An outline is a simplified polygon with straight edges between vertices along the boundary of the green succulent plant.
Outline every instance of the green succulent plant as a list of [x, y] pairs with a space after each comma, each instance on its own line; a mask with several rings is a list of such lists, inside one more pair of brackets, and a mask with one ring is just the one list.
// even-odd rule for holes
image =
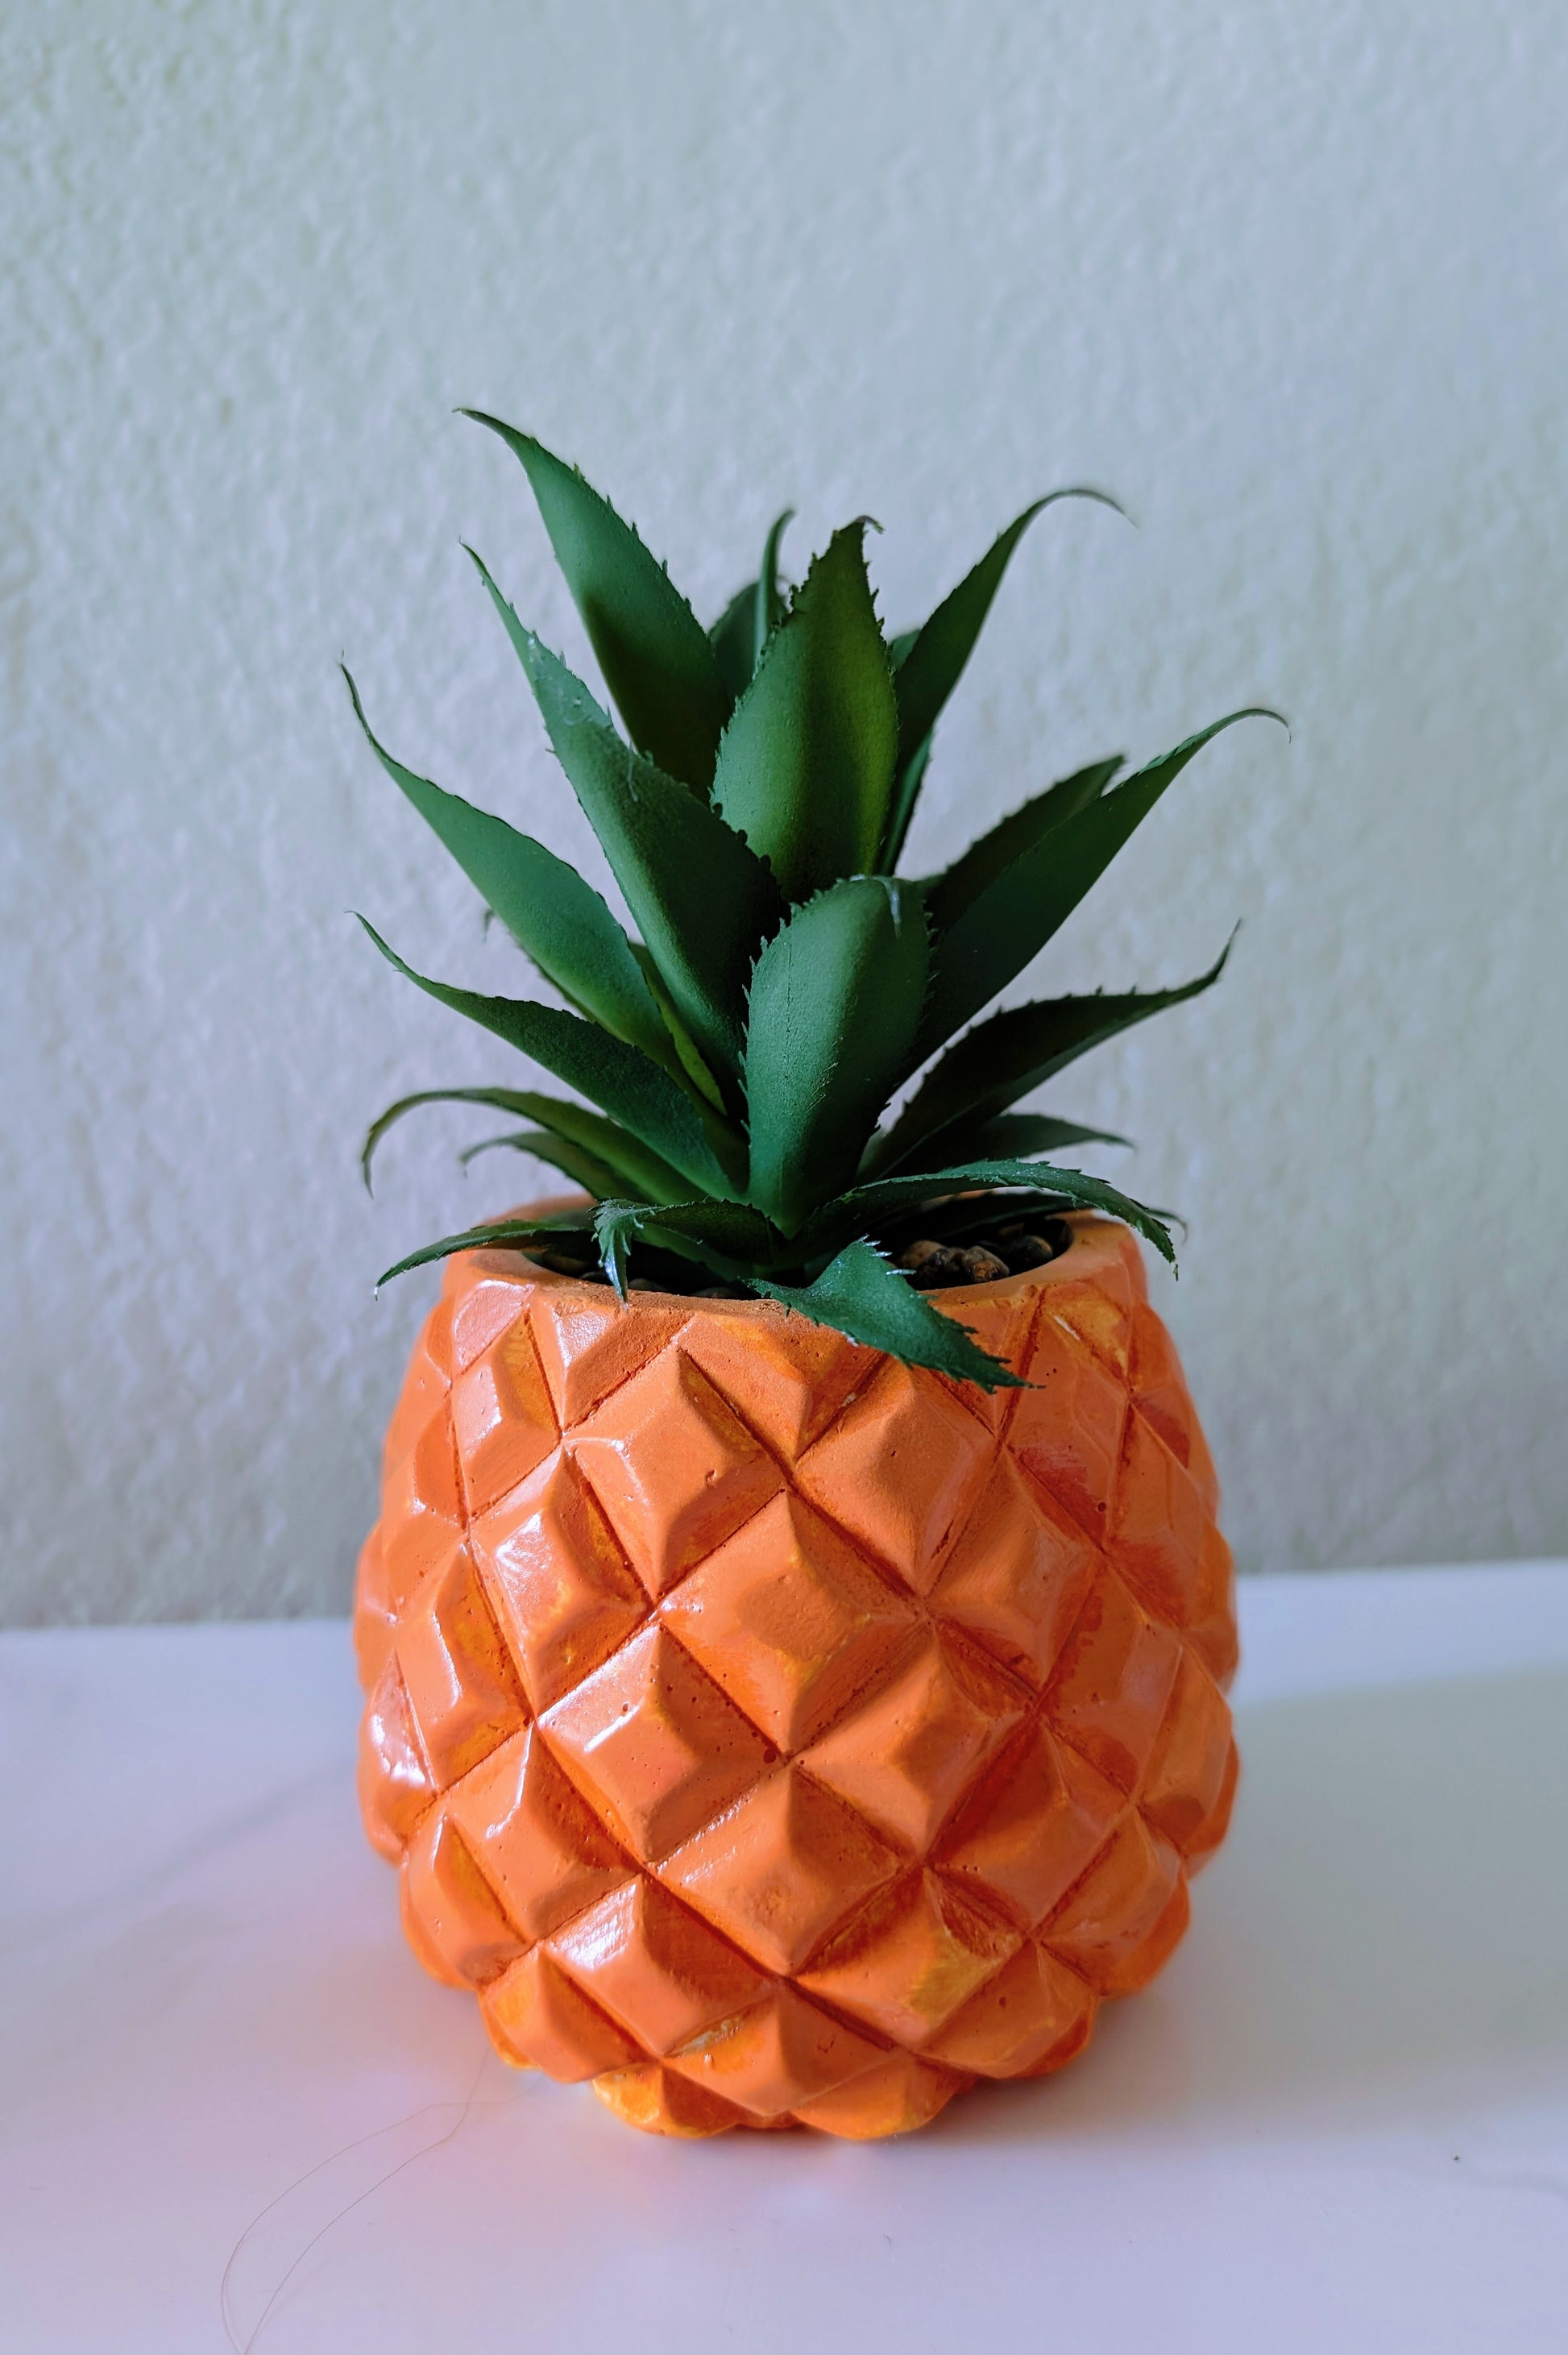
[[[1012, 1105], [1097, 1044], [1212, 986], [1225, 962], [1174, 989], [1041, 999], [974, 1020], [1058, 930], [1167, 788], [1212, 737], [1258, 708], [1231, 713], [1129, 775], [1116, 757], [1077, 770], [1001, 820], [941, 873], [916, 879], [895, 873], [941, 712], [963, 671], [1018, 539], [1051, 498], [1028, 506], [916, 632], [885, 639], [866, 572], [863, 517], [836, 532], [790, 596], [778, 574], [784, 515], [768, 533], [759, 572], [706, 629], [636, 532], [583, 477], [525, 434], [473, 411], [519, 458], [626, 733], [515, 613], [478, 557], [468, 551], [523, 666], [559, 763], [601, 846], [641, 938], [631, 938], [599, 892], [540, 843], [400, 765], [372, 735], [351, 677], [354, 709], [378, 760], [567, 1007], [481, 994], [417, 974], [366, 923], [376, 947], [406, 978], [550, 1071], [587, 1103], [521, 1087], [428, 1089], [390, 1105], [365, 1140], [364, 1172], [387, 1129], [418, 1105], [452, 1102], [488, 1107], [529, 1124], [492, 1140], [549, 1162], [593, 1199], [580, 1209], [480, 1225], [414, 1251], [380, 1280], [474, 1245], [558, 1246], [572, 1239], [624, 1295], [630, 1265], [686, 1263], [917, 1365], [993, 1390], [1016, 1379], [908, 1282], [878, 1239], [995, 1194], [1029, 1214], [1087, 1205], [1125, 1220], [1172, 1259], [1168, 1220], [1091, 1176], [1041, 1157], [1106, 1134]], [[894, 1116], [887, 1107], [929, 1065]]]

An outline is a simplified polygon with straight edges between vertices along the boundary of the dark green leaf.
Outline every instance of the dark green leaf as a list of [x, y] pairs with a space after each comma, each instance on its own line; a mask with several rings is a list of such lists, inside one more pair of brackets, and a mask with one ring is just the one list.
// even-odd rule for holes
[[980, 889], [948, 929], [938, 929], [933, 946], [933, 983], [919, 1041], [923, 1054], [939, 1045], [1021, 972], [1071, 914], [1141, 821], [1195, 754], [1222, 730], [1250, 715], [1279, 719], [1272, 712], [1250, 707], [1216, 721], [1037, 837], [1012, 865], [1001, 870]]
[[553, 1213], [537, 1220], [500, 1220], [449, 1236], [411, 1253], [387, 1270], [376, 1281], [376, 1290], [405, 1272], [470, 1249], [520, 1247], [535, 1241], [566, 1234], [592, 1235], [591, 1207]]
[[948, 932], [980, 893], [1034, 848], [1044, 836], [1101, 797], [1124, 762], [1119, 755], [1089, 764], [1055, 783], [1011, 814], [973, 843], [945, 872], [926, 881], [927, 904], [938, 932]]
[[916, 894], [889, 878], [859, 877], [837, 883], [797, 910], [759, 957], [752, 984], [746, 1059], [751, 1146], [749, 1199], [791, 1233], [819, 1202], [852, 1179], [878, 1114], [906, 1072], [926, 986], [927, 954], [926, 922]]
[[938, 1310], [868, 1242], [858, 1239], [851, 1241], [809, 1287], [790, 1287], [755, 1276], [748, 1279], [752, 1289], [856, 1341], [884, 1351], [905, 1362], [976, 1384], [986, 1391], [1022, 1385], [1018, 1376], [976, 1344], [966, 1328]]
[[1102, 1211], [1127, 1223], [1151, 1241], [1163, 1257], [1174, 1265], [1174, 1254], [1168, 1231], [1160, 1215], [1099, 1179], [1046, 1163], [1000, 1158], [979, 1160], [921, 1174], [885, 1179], [856, 1188], [822, 1208], [799, 1240], [803, 1251], [832, 1250], [843, 1231], [861, 1231], [905, 1206], [945, 1188], [948, 1192], [969, 1188], [1046, 1188], [1067, 1202]]
[[344, 667], [355, 714], [379, 762], [433, 830], [538, 969], [574, 1006], [660, 1061], [673, 1060], [672, 1043], [628, 939], [600, 896], [574, 869], [535, 840], [406, 769], [385, 751], [367, 725], [355, 681]]
[[775, 519], [767, 537], [761, 567], [755, 585], [753, 671], [770, 636], [784, 618], [785, 608], [779, 580], [779, 551], [784, 531], [793, 517], [793, 509], [786, 509]]
[[1195, 996], [1216, 982], [1231, 950], [1229, 942], [1213, 967], [1188, 984], [1166, 990], [1115, 995], [1096, 994], [1034, 1002], [1000, 1012], [959, 1039], [936, 1065], [872, 1156], [878, 1169], [898, 1167], [912, 1151], [960, 1122], [991, 1117], [1088, 1051], [1148, 1017]]
[[898, 762], [901, 771], [926, 741], [968, 662], [1012, 553], [1029, 523], [1046, 507], [1065, 499], [1086, 498], [1124, 513], [1116, 501], [1101, 492], [1081, 485], [1057, 491], [1033, 503], [1001, 533], [987, 553], [929, 616], [897, 668]]
[[620, 1182], [617, 1173], [576, 1145], [541, 1130], [522, 1130], [486, 1139], [465, 1148], [458, 1157], [464, 1167], [484, 1153], [503, 1148], [526, 1154], [559, 1170], [595, 1199], [617, 1194]]
[[721, 744], [714, 782], [714, 804], [769, 864], [787, 899], [797, 902], [844, 876], [866, 872], [874, 867], [893, 782], [897, 721], [892, 678], [863, 562], [863, 520], [834, 535], [827, 550], [814, 560], [786, 616], [768, 642], [751, 684], [737, 704]]
[[611, 695], [635, 743], [667, 773], [706, 796], [730, 700], [707, 634], [661, 565], [634, 531], [577, 471], [546, 451], [535, 440], [480, 411], [462, 411], [503, 438], [524, 467], [558, 562], [582, 618]]
[[660, 1208], [613, 1199], [598, 1204], [594, 1228], [599, 1240], [602, 1262], [615, 1289], [624, 1298], [627, 1251], [637, 1237], [696, 1263], [724, 1279], [746, 1279], [757, 1265], [772, 1263], [784, 1247], [782, 1238], [762, 1215], [743, 1206], [703, 1200]]
[[[1119, 1135], [1043, 1114], [1028, 1112], [963, 1120], [925, 1140], [904, 1157], [901, 1167], [915, 1171], [978, 1158], [1021, 1158], [1027, 1155], [1054, 1152], [1083, 1144], [1102, 1143], [1125, 1147], [1129, 1141]], [[867, 1167], [874, 1166], [867, 1156]]]
[[755, 666], [755, 622], [758, 583], [749, 581], [736, 592], [717, 620], [710, 625], [708, 634], [719, 670], [732, 700], [738, 698], [750, 681]]
[[372, 1156], [386, 1132], [412, 1109], [436, 1103], [472, 1103], [539, 1123], [595, 1157], [616, 1174], [609, 1192], [634, 1192], [654, 1201], [683, 1199], [690, 1182], [628, 1130], [583, 1106], [534, 1092], [493, 1088], [426, 1090], [399, 1100], [382, 1114], [367, 1134], [361, 1157], [362, 1173], [368, 1191]]
[[726, 1259], [726, 1273], [736, 1274], [759, 1265], [767, 1265], [790, 1256], [787, 1241], [762, 1212], [747, 1205], [703, 1199], [668, 1206], [653, 1206], [644, 1222], [647, 1236], [678, 1251], [690, 1246]]
[[1056, 498], [1088, 497], [1124, 512], [1103, 494], [1082, 488], [1059, 492], [1032, 506], [1010, 527], [921, 630], [895, 639], [891, 649], [900, 710], [899, 769], [877, 865], [885, 871], [895, 870], [901, 856], [931, 751], [935, 720], [962, 673], [1016, 543], [1033, 517]]
[[884, 843], [877, 862], [880, 871], [893, 872], [897, 867], [929, 761], [933, 740], [928, 734], [899, 773], [892, 796]]
[[427, 994], [494, 1033], [566, 1082], [630, 1130], [700, 1189], [727, 1197], [733, 1186], [715, 1153], [715, 1127], [669, 1076], [639, 1051], [579, 1017], [529, 1002], [488, 996], [439, 983], [409, 968], [361, 917], [371, 941], [394, 967]]
[[642, 1216], [641, 1206], [613, 1199], [599, 1202], [594, 1212], [594, 1231], [601, 1264], [619, 1300], [624, 1304], [627, 1296], [627, 1262], [630, 1246], [635, 1236]]
[[632, 943], [632, 952], [637, 960], [663, 1021], [676, 1061], [699, 1093], [720, 1114], [725, 1110], [722, 1092], [677, 1011], [652, 954], [643, 943]]
[[1123, 1135], [1037, 1113], [1007, 1113], [991, 1118], [975, 1136], [974, 1149], [951, 1158], [1018, 1158], [1096, 1142], [1130, 1149], [1130, 1141]]
[[784, 605], [779, 583], [778, 551], [784, 529], [792, 518], [793, 510], [785, 510], [769, 528], [758, 577], [736, 591], [718, 621], [710, 627], [709, 634], [719, 666], [732, 698], [737, 699], [750, 683], [766, 641], [783, 616]]
[[722, 817], [625, 745], [588, 690], [515, 615], [477, 558], [473, 559], [525, 669], [557, 757], [589, 821], [679, 1012], [705, 1055], [729, 1073], [739, 1069], [746, 986], [758, 945], [783, 914], [779, 894], [766, 868]]
[[955, 1194], [936, 1186], [875, 1222], [877, 1244], [899, 1264], [899, 1252], [914, 1241], [930, 1239], [958, 1249], [989, 1241], [1001, 1223], [1044, 1229], [1075, 1206], [1050, 1189], [1023, 1188], [985, 1191], [970, 1189]]

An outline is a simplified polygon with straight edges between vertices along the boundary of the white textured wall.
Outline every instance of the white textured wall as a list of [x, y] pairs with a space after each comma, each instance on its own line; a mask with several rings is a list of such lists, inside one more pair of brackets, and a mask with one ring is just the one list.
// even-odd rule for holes
[[294, 1611], [343, 1605], [384, 1419], [427, 1284], [371, 1299], [373, 1273], [408, 1244], [500, 1205], [528, 1173], [452, 1167], [461, 1114], [402, 1132], [367, 1205], [353, 1161], [365, 1120], [400, 1088], [499, 1074], [509, 1059], [396, 982], [344, 913], [361, 906], [417, 961], [509, 987], [515, 964], [356, 741], [333, 666], [347, 651], [381, 730], [406, 758], [571, 848], [583, 836], [457, 538], [477, 539], [527, 615], [580, 653], [518, 469], [451, 407], [484, 404], [538, 431], [614, 493], [705, 612], [745, 574], [772, 510], [799, 502], [792, 555], [868, 507], [889, 620], [916, 616], [1031, 494], [1075, 477], [1117, 489], [1142, 527], [1069, 507], [1035, 527], [943, 736], [916, 849], [934, 856], [1050, 776], [1110, 748], [1145, 755], [1239, 701], [1279, 702], [1296, 730], [1237, 730], [1187, 775], [1039, 973], [1041, 984], [1180, 979], [1248, 920], [1223, 989], [1085, 1066], [1051, 1100], [1139, 1138], [1128, 1182], [1191, 1215], [1182, 1283], [1168, 1302], [1227, 1478], [1230, 1525], [1247, 1565], [1502, 1555], [1568, 1547], [1563, 1241], [1565, 948], [1564, 140], [1568, 16], [1555, 2], [1041, 1], [410, 0], [14, 3], [0, 26], [5, 243], [0, 678], [5, 728], [4, 1164], [4, 1594], [21, 1618]]

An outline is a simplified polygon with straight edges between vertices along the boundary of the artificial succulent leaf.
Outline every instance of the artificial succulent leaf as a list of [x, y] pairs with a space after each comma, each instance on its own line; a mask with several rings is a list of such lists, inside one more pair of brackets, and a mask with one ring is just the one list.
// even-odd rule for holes
[[683, 1199], [690, 1183], [629, 1130], [582, 1105], [532, 1091], [477, 1087], [422, 1091], [397, 1101], [384, 1112], [368, 1131], [361, 1155], [362, 1175], [369, 1191], [372, 1157], [386, 1131], [413, 1109], [440, 1102], [476, 1104], [538, 1123], [595, 1157], [616, 1174], [610, 1192], [632, 1191], [654, 1201]]
[[989, 1157], [918, 1174], [886, 1178], [854, 1188], [834, 1201], [824, 1204], [798, 1240], [803, 1251], [832, 1250], [844, 1231], [860, 1231], [912, 1204], [972, 1188], [1046, 1188], [1065, 1203], [1098, 1209], [1125, 1222], [1145, 1236], [1169, 1263], [1174, 1264], [1174, 1253], [1165, 1217], [1101, 1180], [1080, 1172], [1033, 1160]]
[[759, 576], [737, 591], [717, 621], [710, 626], [709, 635], [722, 676], [733, 700], [738, 698], [749, 685], [764, 645], [783, 616], [784, 602], [779, 581], [778, 550], [783, 533], [794, 512], [786, 509], [769, 527]]
[[724, 1280], [744, 1280], [759, 1263], [765, 1266], [777, 1257], [784, 1241], [765, 1217], [745, 1206], [705, 1200], [659, 1207], [610, 1199], [598, 1203], [593, 1219], [603, 1266], [620, 1297], [625, 1298], [628, 1254], [632, 1242], [640, 1238], [696, 1263]]
[[1033, 1002], [998, 1013], [955, 1042], [931, 1070], [890, 1131], [873, 1148], [867, 1160], [879, 1170], [901, 1167], [911, 1152], [960, 1122], [990, 1118], [1087, 1052], [1152, 1015], [1196, 996], [1217, 981], [1231, 950], [1229, 942], [1213, 966], [1189, 983], [1166, 990], [1076, 996]]
[[663, 1021], [678, 1065], [700, 1094], [720, 1114], [724, 1109], [723, 1093], [677, 1011], [651, 952], [641, 943], [632, 943], [632, 952], [639, 964]]
[[877, 863], [882, 871], [894, 872], [900, 858], [929, 762], [933, 741], [933, 736], [927, 734], [898, 773], [891, 800], [884, 841]]
[[494, 1033], [577, 1090], [636, 1135], [699, 1189], [727, 1197], [735, 1185], [718, 1156], [725, 1140], [715, 1135], [716, 1125], [666, 1073], [641, 1052], [583, 1018], [531, 1002], [490, 996], [437, 982], [409, 968], [361, 916], [360, 921], [377, 949], [397, 971], [429, 996]]
[[901, 1167], [913, 1171], [938, 1167], [962, 1161], [987, 1158], [1020, 1158], [1093, 1143], [1127, 1146], [1129, 1141], [1121, 1135], [1040, 1114], [1025, 1112], [960, 1120], [952, 1126], [930, 1135], [903, 1157]]
[[582, 682], [522, 623], [476, 556], [474, 560], [525, 670], [556, 756], [595, 833], [679, 1014], [705, 1057], [727, 1073], [739, 1069], [746, 986], [758, 944], [783, 912], [779, 891], [767, 868], [723, 818], [624, 742]]
[[736, 592], [717, 620], [709, 626], [708, 634], [719, 671], [733, 702], [748, 685], [755, 667], [756, 636], [755, 625], [758, 583], [749, 581]]
[[984, 884], [948, 928], [938, 927], [933, 945], [933, 982], [919, 1040], [923, 1054], [938, 1046], [1020, 973], [1071, 914], [1174, 779], [1213, 736], [1252, 715], [1279, 719], [1281, 715], [1255, 707], [1226, 715], [1039, 836], [1016, 859]]
[[779, 582], [779, 553], [785, 529], [793, 517], [793, 509], [786, 509], [775, 519], [768, 531], [754, 593], [753, 629], [753, 672], [770, 636], [784, 618], [785, 604]]
[[1125, 513], [1109, 496], [1082, 485], [1061, 489], [1032, 504], [997, 538], [986, 554], [934, 611], [896, 667], [899, 731], [898, 760], [901, 770], [928, 737], [969, 661], [1014, 549], [1031, 522], [1045, 508], [1064, 499], [1085, 498]]
[[536, 440], [481, 411], [461, 412], [497, 434], [523, 463], [556, 558], [583, 621], [608, 687], [634, 742], [668, 774], [705, 797], [730, 700], [710, 639], [665, 570], [635, 532], [578, 472], [546, 451]]
[[608, 1188], [590, 1187], [590, 1191], [633, 1192], [655, 1203], [686, 1199], [690, 1180], [629, 1128], [588, 1107], [534, 1092], [517, 1091], [513, 1097], [515, 1110], [609, 1169], [615, 1182]]
[[947, 869], [925, 882], [926, 900], [935, 929], [947, 932], [985, 889], [1033, 850], [1044, 836], [1102, 796], [1125, 762], [1119, 755], [1091, 763], [1061, 780], [1006, 816], [976, 841]]
[[886, 1352], [904, 1362], [979, 1385], [983, 1390], [1022, 1386], [1021, 1378], [977, 1345], [963, 1326], [937, 1310], [869, 1241], [858, 1238], [849, 1242], [812, 1283], [803, 1287], [784, 1285], [756, 1275], [747, 1278], [752, 1290], [858, 1342]]
[[527, 1099], [524, 1092], [478, 1087], [418, 1091], [395, 1101], [377, 1116], [367, 1130], [360, 1153], [361, 1176], [367, 1193], [373, 1192], [372, 1166], [376, 1150], [387, 1132], [413, 1110], [437, 1103], [471, 1103], [527, 1116]]
[[626, 935], [600, 895], [568, 865], [534, 839], [405, 768], [387, 752], [367, 725], [355, 681], [345, 667], [344, 673], [360, 726], [381, 765], [446, 847], [533, 964], [572, 1004], [622, 1039], [666, 1064], [673, 1060], [672, 1042]]
[[1061, 1194], [1038, 1188], [1018, 1188], [1001, 1192], [969, 1189], [957, 1194], [924, 1191], [912, 1200], [899, 1205], [878, 1226], [879, 1243], [898, 1264], [897, 1253], [915, 1241], [929, 1239], [954, 1248], [988, 1244], [997, 1234], [999, 1223], [1022, 1231], [1028, 1227], [1044, 1228], [1076, 1207]]
[[721, 743], [714, 781], [714, 805], [769, 865], [786, 898], [798, 903], [842, 877], [874, 868], [894, 779], [898, 722], [892, 677], [866, 572], [863, 519], [834, 535], [826, 551], [814, 559], [786, 615], [768, 639], [751, 683], [736, 705]]
[[724, 1273], [737, 1276], [758, 1267], [777, 1263], [792, 1256], [786, 1238], [767, 1216], [751, 1205], [706, 1199], [652, 1207], [644, 1224], [648, 1238], [678, 1251], [697, 1251], [709, 1255], [704, 1263], [715, 1263], [715, 1254], [725, 1259]]
[[537, 1219], [493, 1220], [440, 1239], [406, 1256], [383, 1273], [376, 1280], [376, 1290], [400, 1274], [469, 1249], [515, 1248], [567, 1235], [593, 1239], [591, 1207], [551, 1213]]
[[619, 1300], [624, 1305], [627, 1297], [629, 1252], [641, 1223], [641, 1206], [621, 1200], [610, 1199], [599, 1202], [595, 1207], [594, 1231], [602, 1267]]
[[1122, 1135], [1036, 1112], [1005, 1113], [991, 1118], [976, 1135], [973, 1148], [949, 1158], [1020, 1158], [1096, 1142], [1130, 1150], [1130, 1140]]
[[758, 957], [751, 986], [746, 1058], [750, 1142], [749, 1199], [790, 1234], [821, 1201], [851, 1182], [880, 1111], [907, 1072], [928, 974], [927, 925], [916, 892], [889, 878], [861, 876], [837, 882], [797, 909]]
[[596, 1199], [618, 1194], [625, 1181], [618, 1172], [573, 1143], [542, 1130], [523, 1130], [484, 1139], [465, 1148], [458, 1157], [465, 1167], [481, 1155], [500, 1148], [524, 1153], [557, 1169]]

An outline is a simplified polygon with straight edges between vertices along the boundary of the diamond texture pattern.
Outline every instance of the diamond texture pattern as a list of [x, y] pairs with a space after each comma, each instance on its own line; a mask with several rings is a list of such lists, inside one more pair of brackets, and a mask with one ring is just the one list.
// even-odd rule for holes
[[567, 1459], [554, 1452], [517, 1490], [471, 1525], [471, 1539], [495, 1613], [535, 1710], [544, 1710], [573, 1690], [584, 1677], [606, 1662], [647, 1615], [647, 1595], [629, 1566], [597, 1501]]
[[763, 1966], [783, 1976], [796, 1972], [862, 1900], [899, 1873], [904, 1860], [863, 1818], [796, 1766], [784, 1766], [674, 1853], [662, 1869], [663, 1881]]
[[766, 1741], [664, 1628], [654, 1625], [644, 1629], [542, 1719], [540, 1728], [577, 1784], [627, 1847], [650, 1861], [662, 1859], [756, 1782], [771, 1759]]
[[958, 1801], [1023, 1716], [1027, 1696], [980, 1657], [969, 1657], [942, 1632], [932, 1629], [862, 1703], [804, 1753], [803, 1764], [888, 1837], [923, 1856]]
[[568, 1447], [578, 1470], [586, 1476], [650, 1595], [661, 1596], [748, 1520], [782, 1484], [774, 1460], [687, 1353], [677, 1343], [617, 1391], [573, 1435]]
[[1235, 1663], [1233, 1586], [1211, 1463], [1170, 1340], [1147, 1302], [1137, 1246], [1124, 1229], [1084, 1215], [1057, 1262], [991, 1287], [937, 1295], [1031, 1384], [990, 1399], [888, 1360], [768, 1304], [611, 1297], [497, 1251], [451, 1261], [387, 1434], [382, 1516], [362, 1555], [355, 1625], [366, 1690], [360, 1793], [371, 1839], [399, 1869], [408, 1940], [436, 1976], [473, 1991], [503, 2057], [594, 2089], [629, 2124], [677, 2137], [795, 2125], [862, 2139], [917, 2127], [975, 2079], [1044, 2075], [1083, 2049], [1101, 1999], [1133, 1992], [1159, 1968], [1186, 1925], [1188, 1879], [1224, 1837], [1236, 1775], [1224, 1687]]
[[838, 1717], [917, 1621], [910, 1605], [869, 1571], [849, 1542], [797, 1496], [779, 1493], [682, 1585], [661, 1614], [686, 1647], [781, 1752], [800, 1750]]

